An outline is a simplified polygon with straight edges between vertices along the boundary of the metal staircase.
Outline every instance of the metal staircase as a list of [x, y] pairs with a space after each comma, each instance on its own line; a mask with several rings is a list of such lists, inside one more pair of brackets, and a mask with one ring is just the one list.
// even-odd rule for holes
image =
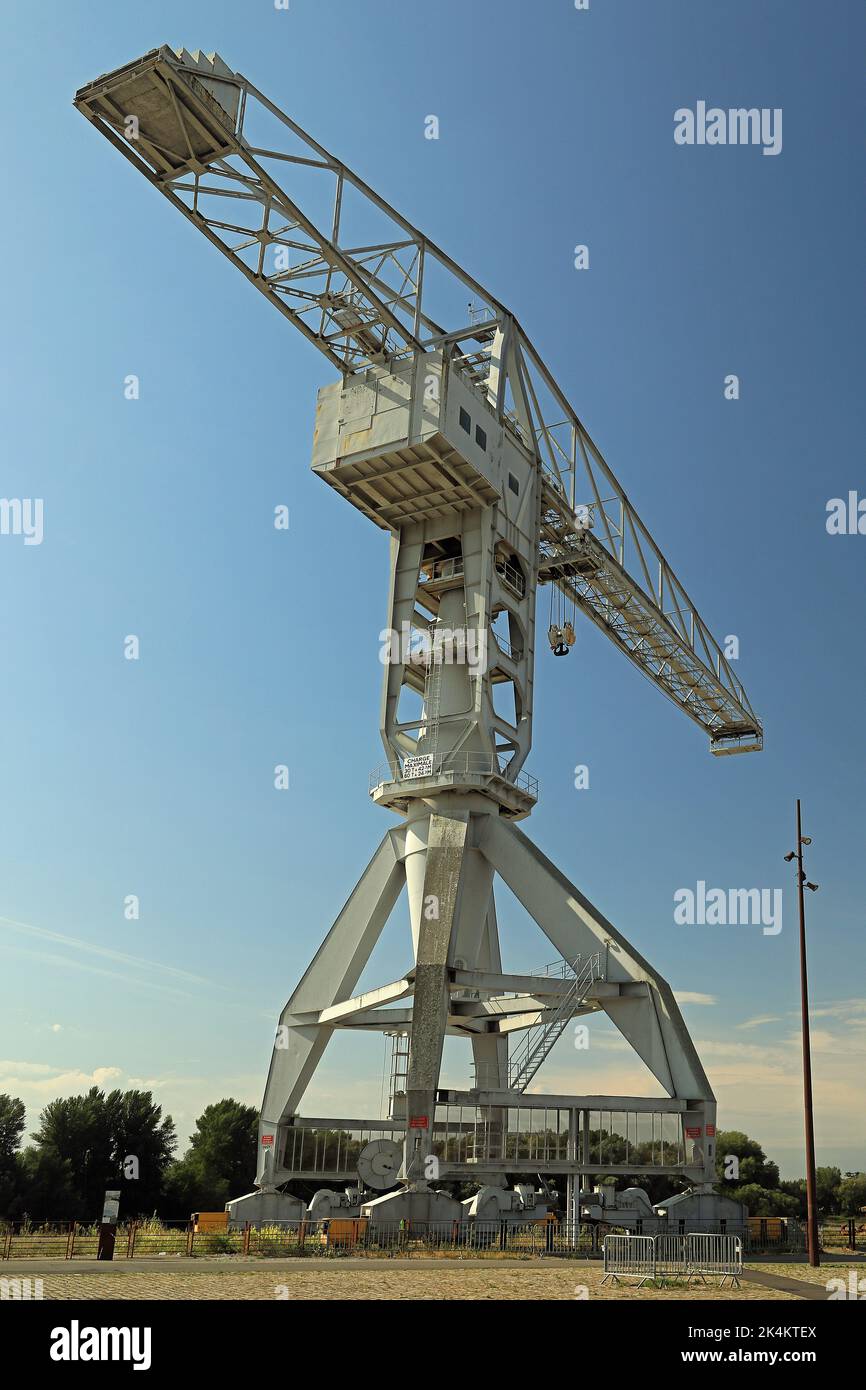
[[508, 1083], [509, 1090], [524, 1091], [561, 1036], [577, 1008], [600, 975], [600, 955], [596, 952], [584, 961], [579, 957], [573, 963], [563, 962], [563, 977], [573, 976], [571, 984], [547, 1019], [529, 1028], [513, 1057], [509, 1058]]

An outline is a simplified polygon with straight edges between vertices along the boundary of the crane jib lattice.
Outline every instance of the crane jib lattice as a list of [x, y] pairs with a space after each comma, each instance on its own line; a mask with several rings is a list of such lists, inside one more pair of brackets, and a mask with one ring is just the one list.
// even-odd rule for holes
[[535, 453], [544, 482], [539, 530], [538, 581], [555, 585], [608, 636], [654, 684], [708, 734], [715, 754], [760, 749], [763, 728], [723, 651], [516, 317], [493, 295], [220, 57], [163, 47], [79, 89], [74, 104], [246, 277], [343, 375], [362, 375], [370, 366], [395, 365], [423, 353], [445, 351], [501, 422]]

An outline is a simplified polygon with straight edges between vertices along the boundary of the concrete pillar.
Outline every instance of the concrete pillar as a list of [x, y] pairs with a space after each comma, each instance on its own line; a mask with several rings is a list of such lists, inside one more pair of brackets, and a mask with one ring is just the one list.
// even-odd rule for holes
[[460, 892], [469, 817], [453, 818], [435, 814], [430, 818], [421, 904], [413, 905], [413, 915], [419, 922], [407, 1087], [407, 1125], [402, 1176], [416, 1183], [426, 1184], [425, 1161], [432, 1151], [435, 1104], [449, 1004], [448, 964]]

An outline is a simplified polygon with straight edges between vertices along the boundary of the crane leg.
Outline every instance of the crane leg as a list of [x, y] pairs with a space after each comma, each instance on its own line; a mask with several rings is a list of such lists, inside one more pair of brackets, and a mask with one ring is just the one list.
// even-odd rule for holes
[[401, 830], [387, 833], [280, 1016], [260, 1119], [257, 1187], [285, 1181], [290, 1175], [282, 1170], [286, 1119], [295, 1113], [334, 1029], [311, 1021], [319, 1011], [350, 997], [404, 885]]
[[[497, 1033], [473, 1034], [471, 1041], [475, 1071], [475, 1084], [479, 1089], [506, 1090], [508, 1086], [508, 1038]], [[492, 892], [484, 933], [478, 954], [477, 970], [497, 973], [502, 969], [495, 901]], [[507, 1109], [491, 1107], [489, 1111], [487, 1148], [490, 1158], [502, 1156], [507, 1123]], [[504, 1171], [501, 1180], [505, 1182]]]
[[410, 903], [413, 920], [419, 923], [417, 943], [407, 1091], [407, 1125], [402, 1176], [414, 1184], [424, 1185], [431, 1174], [425, 1163], [431, 1153], [436, 1099], [449, 1004], [448, 969], [466, 866], [464, 855], [469, 819], [435, 814], [430, 816], [420, 902]]
[[669, 985], [588, 900], [519, 829], [499, 818], [488, 818], [480, 847], [495, 869], [562, 956], [569, 961], [599, 952], [605, 981], [619, 988], [599, 998], [604, 1010], [670, 1096], [714, 1103], [714, 1096]]
[[[508, 1061], [508, 1042], [506, 1036], [492, 1032], [485, 1034], [473, 1034], [471, 1041], [476, 1077], [476, 1085], [481, 1089], [498, 1090], [507, 1088]], [[475, 967], [478, 971], [501, 972], [501, 962], [495, 901], [492, 894], [482, 940]]]

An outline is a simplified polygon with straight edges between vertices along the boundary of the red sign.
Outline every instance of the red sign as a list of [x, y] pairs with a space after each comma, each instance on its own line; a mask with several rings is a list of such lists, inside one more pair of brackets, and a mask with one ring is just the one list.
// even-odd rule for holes
[[701, 1137], [702, 1129], [700, 1126], [696, 1127], [687, 1127], [685, 1129], [686, 1136], [690, 1139], [696, 1139]]
[[706, 1129], [706, 1133], [707, 1137], [715, 1137], [716, 1129], [714, 1124], [707, 1124]]
[[425, 1114], [419, 1116], [412, 1116], [409, 1120], [409, 1129], [428, 1129], [428, 1118]]
[[273, 1146], [274, 1140], [274, 1134], [263, 1134], [261, 1137], [261, 1147], [269, 1147]]

